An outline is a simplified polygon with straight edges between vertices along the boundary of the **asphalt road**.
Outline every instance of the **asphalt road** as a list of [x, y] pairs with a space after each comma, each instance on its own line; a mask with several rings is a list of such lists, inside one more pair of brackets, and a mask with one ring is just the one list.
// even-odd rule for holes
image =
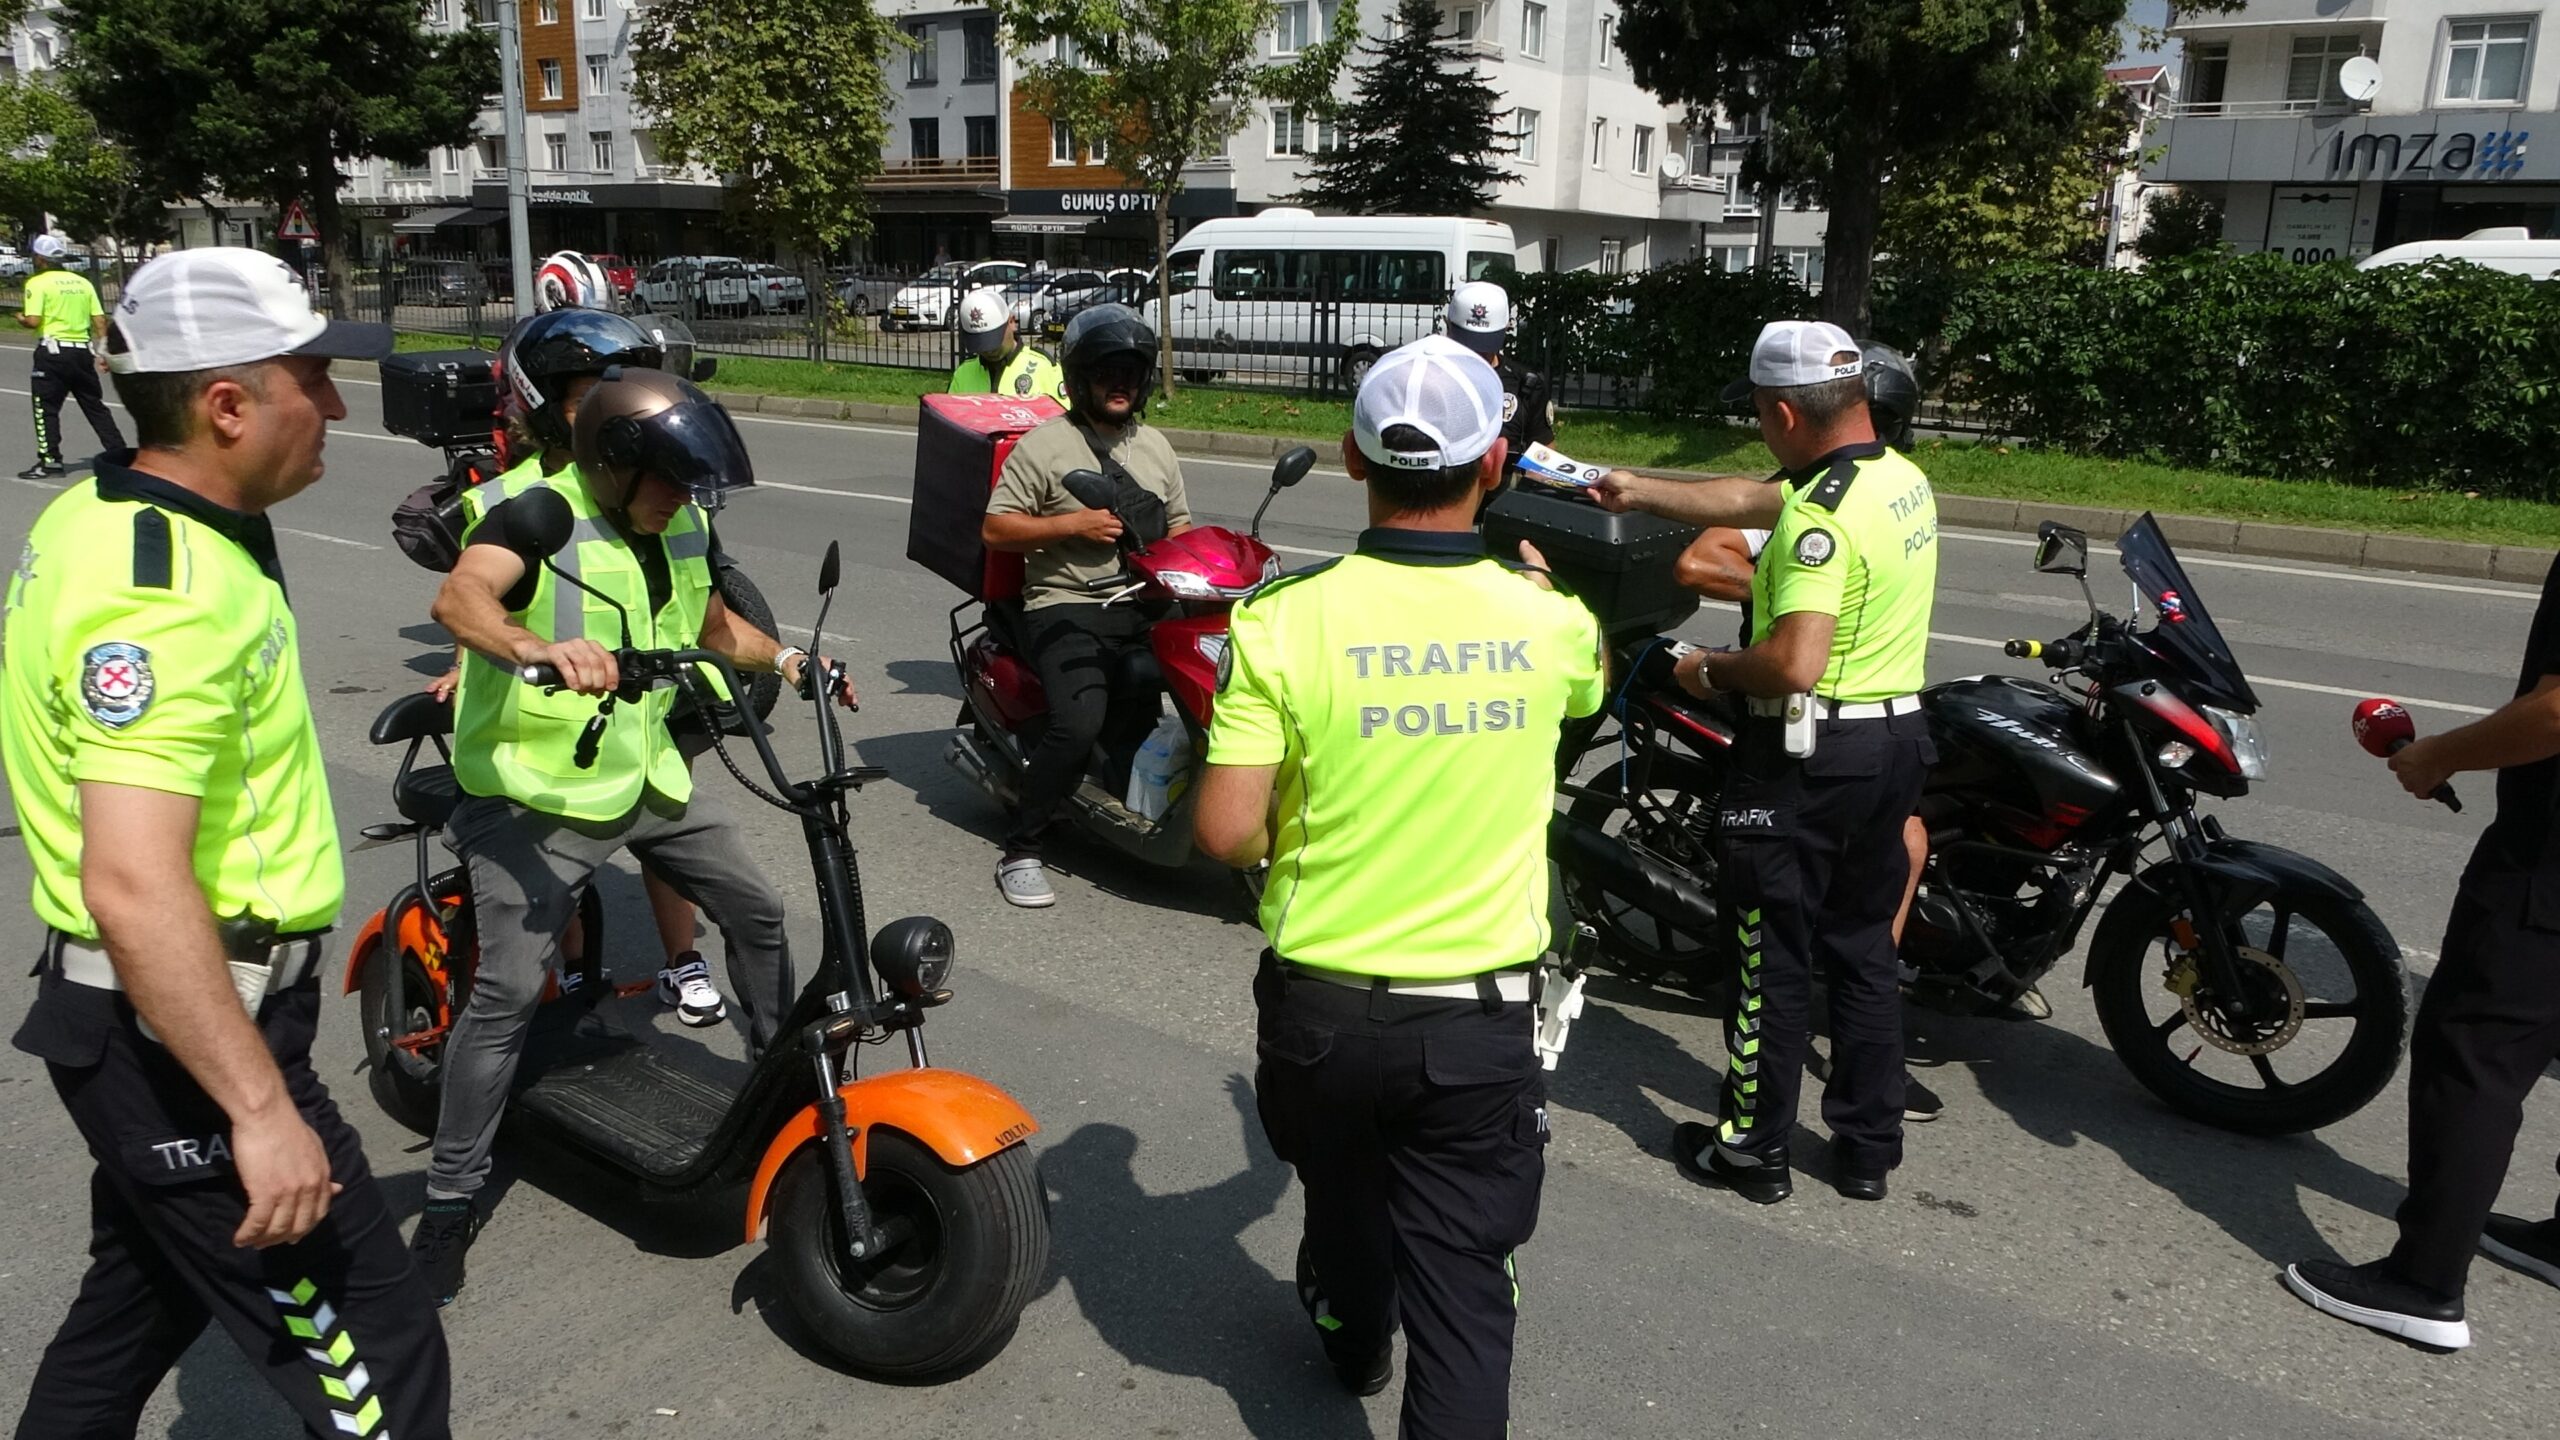
[[[939, 759], [956, 704], [943, 617], [959, 596], [902, 557], [912, 452], [909, 433], [743, 416], [763, 484], [723, 517], [723, 533], [789, 623], [811, 619], [817, 556], [843, 542], [847, 578], [829, 629], [861, 683], [860, 752], [893, 773], [859, 809], [872, 913], [938, 913], [960, 937], [959, 999], [933, 1021], [936, 1060], [991, 1076], [1030, 1106], [1053, 1208], [1055, 1267], [1007, 1351], [941, 1388], [884, 1388], [831, 1369], [780, 1309], [761, 1247], [740, 1245], [736, 1204], [642, 1208], [583, 1164], [521, 1141], [501, 1147], [502, 1199], [449, 1321], [462, 1432], [473, 1436], [1018, 1435], [1333, 1437], [1393, 1435], [1395, 1391], [1363, 1406], [1333, 1390], [1287, 1284], [1300, 1205], [1236, 1082], [1253, 1066], [1247, 981], [1259, 943], [1212, 866], [1167, 873], [1070, 847], [1056, 910], [1012, 912], [991, 885], [997, 813]], [[2066, 961], [2051, 1022], [1923, 1021], [1947, 1117], [1915, 1132], [1889, 1204], [1851, 1205], [1817, 1182], [1768, 1211], [1684, 1183], [1664, 1156], [1671, 1123], [1709, 1111], [1722, 1058], [1714, 1024], [1681, 999], [1605, 984], [1554, 1081], [1557, 1121], [1542, 1230], [1523, 1255], [1517, 1435], [1897, 1437], [2546, 1436], [2559, 1406], [2560, 1294], [2485, 1262], [2473, 1273], [2474, 1350], [2435, 1358], [2312, 1314], [2277, 1285], [2284, 1260], [2382, 1251], [2403, 1176], [2403, 1087], [2321, 1135], [2272, 1142], [2231, 1136], [2172, 1117], [2111, 1056]], [[2453, 724], [2508, 692], [2532, 597], [2511, 587], [2196, 556], [2193, 579], [2264, 689], [2274, 780], [2221, 814], [2235, 832], [2305, 849], [2359, 882], [2420, 971], [2429, 968], [2452, 880], [2489, 807], [2482, 779], [2463, 817], [2406, 799], [2342, 724], [2353, 696], [2397, 694], [2425, 727]], [[388, 543], [389, 508], [432, 469], [427, 452], [379, 431], [376, 390], [353, 384], [323, 483], [278, 513], [343, 829], [385, 816], [394, 755], [362, 743], [374, 712], [444, 663], [425, 610], [433, 585]], [[0, 1048], [0, 1254], [0, 1393], [20, 1391], [83, 1266], [86, 1161], [34, 1060]], [[1932, 673], [1994, 669], [2001, 636], [2059, 634], [2080, 608], [2068, 584], [2034, 576], [2014, 536], [1948, 535]], [[151, 1406], [144, 1433], [200, 1440], [290, 1433], [282, 1411], [225, 1345], [199, 1344]], [[424, 1154], [365, 1098], [352, 1004], [332, 1004], [319, 1057], [401, 1211], [419, 1204]], [[1269, 537], [1303, 555], [1345, 550], [1363, 522], [1358, 491], [1327, 470], [1275, 505]], [[2532, 1102], [2505, 1208], [2538, 1215], [2551, 1203], [2560, 1114], [2546, 1085]], [[1241, 524], [1262, 484], [1253, 467], [1199, 460], [1186, 468], [1201, 517]], [[804, 939], [813, 903], [794, 829], [753, 814], [748, 843], [789, 895]], [[609, 878], [623, 977], [655, 967], [633, 873]], [[402, 882], [405, 850], [351, 856], [349, 914], [360, 917]], [[49, 491], [0, 483], [0, 531], [22, 535]], [[0, 894], [24, 894], [23, 853], [0, 840]], [[31, 985], [0, 986], [0, 1025], [14, 1027]], [[706, 1043], [625, 1001], [674, 1048]], [[25, 452], [25, 414], [14, 397], [0, 431]], [[36, 931], [14, 903], [10, 945], [31, 952]], [[1709, 611], [1691, 632], [1720, 639], [1730, 622]], [[705, 788], [750, 807], [713, 765]], [[737, 1054], [724, 1030], [701, 1063]]]

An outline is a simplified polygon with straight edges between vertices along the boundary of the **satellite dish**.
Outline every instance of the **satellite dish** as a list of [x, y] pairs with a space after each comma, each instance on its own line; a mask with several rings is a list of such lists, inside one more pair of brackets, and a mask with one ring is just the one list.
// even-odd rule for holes
[[2350, 100], [2361, 103], [2370, 101], [2379, 90], [2383, 77], [2382, 68], [2374, 58], [2360, 54], [2344, 61], [2339, 72], [2338, 83], [2343, 94]]
[[1664, 178], [1675, 182], [1684, 178], [1688, 170], [1685, 160], [1677, 154], [1667, 154], [1662, 159], [1660, 165], [1661, 174]]

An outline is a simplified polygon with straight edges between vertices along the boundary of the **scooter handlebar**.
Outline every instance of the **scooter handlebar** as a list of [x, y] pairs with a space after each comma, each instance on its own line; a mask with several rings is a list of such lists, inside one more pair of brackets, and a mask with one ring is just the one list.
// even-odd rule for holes
[[547, 663], [536, 663], [519, 666], [516, 674], [523, 683], [546, 687], [558, 687], [563, 685], [563, 679], [557, 667]]

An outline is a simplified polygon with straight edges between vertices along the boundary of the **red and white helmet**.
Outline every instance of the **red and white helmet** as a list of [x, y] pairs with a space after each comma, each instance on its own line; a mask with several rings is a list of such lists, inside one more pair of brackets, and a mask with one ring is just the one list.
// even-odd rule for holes
[[597, 263], [581, 252], [564, 250], [553, 254], [543, 261], [535, 276], [535, 297], [537, 312], [568, 308], [614, 309], [615, 295], [607, 276]]

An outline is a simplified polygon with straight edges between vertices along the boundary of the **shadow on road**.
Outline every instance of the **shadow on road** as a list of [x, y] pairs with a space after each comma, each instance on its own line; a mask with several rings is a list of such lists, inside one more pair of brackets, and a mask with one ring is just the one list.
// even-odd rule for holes
[[886, 677], [901, 687], [891, 694], [919, 694], [940, 695], [956, 701], [962, 698], [963, 690], [957, 674], [947, 659], [923, 660], [890, 660], [884, 667]]
[[1703, 1056], [1690, 1053], [1680, 1040], [1654, 1027], [1627, 1006], [1706, 1013], [1695, 1001], [1613, 980], [1602, 983], [1595, 977], [1587, 992], [1594, 1001], [1574, 1024], [1567, 1061], [1550, 1075], [1551, 1097], [1557, 1105], [1599, 1117], [1616, 1126], [1643, 1152], [1668, 1158], [1672, 1131], [1677, 1121], [1715, 1115], [1719, 1100], [1721, 1052]]
[[1264, 1143], [1248, 1081], [1237, 1075], [1228, 1081], [1249, 1158], [1245, 1171], [1187, 1192], [1149, 1194], [1134, 1172], [1139, 1137], [1117, 1124], [1087, 1124], [1041, 1155], [1041, 1172], [1053, 1194], [1053, 1254], [1088, 1323], [1115, 1350], [1140, 1369], [1202, 1379], [1228, 1392], [1242, 1432], [1262, 1440], [1331, 1440], [1371, 1434], [1364, 1409], [1334, 1382], [1286, 1277], [1275, 1276], [1245, 1252], [1239, 1234], [1274, 1211], [1290, 1183], [1291, 1171]]

